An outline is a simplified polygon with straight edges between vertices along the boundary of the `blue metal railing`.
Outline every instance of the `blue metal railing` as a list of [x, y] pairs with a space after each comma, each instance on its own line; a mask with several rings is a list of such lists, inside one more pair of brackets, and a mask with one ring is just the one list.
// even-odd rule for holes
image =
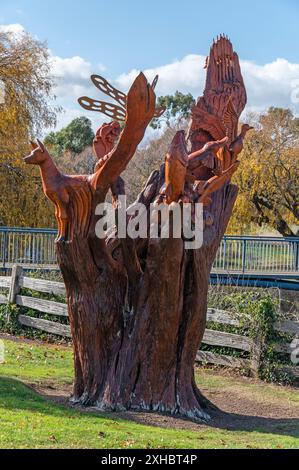
[[16, 263], [24, 265], [28, 265], [41, 266], [46, 265], [51, 267], [57, 264], [54, 241], [57, 233], [55, 229], [39, 229], [12, 227], [0, 227], [0, 267], [8, 267], [12, 264]]
[[[217, 254], [213, 269], [219, 272], [260, 273], [299, 274], [299, 237], [290, 238], [274, 237], [230, 236], [224, 236]], [[0, 267], [8, 267], [15, 263], [31, 266], [53, 267], [57, 264], [54, 241], [57, 233], [55, 229], [45, 229], [5, 227], [0, 227]]]
[[214, 269], [232, 272], [235, 271], [243, 273], [277, 273], [286, 274], [299, 272], [299, 237], [290, 237], [286, 238], [280, 237], [265, 237], [243, 236], [224, 236], [218, 251], [214, 265]]

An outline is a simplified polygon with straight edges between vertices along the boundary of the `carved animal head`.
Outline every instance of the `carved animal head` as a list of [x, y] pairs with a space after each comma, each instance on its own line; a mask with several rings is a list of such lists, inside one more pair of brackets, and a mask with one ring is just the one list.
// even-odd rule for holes
[[[112, 150], [120, 134], [121, 130], [120, 124], [116, 121], [113, 121], [109, 123], [104, 123], [97, 131], [95, 137], [93, 141], [94, 148], [103, 146], [104, 155]], [[98, 155], [98, 152], [95, 153]]]
[[40, 165], [45, 161], [46, 161], [49, 156], [48, 152], [43, 143], [37, 139], [37, 143], [30, 141], [30, 144], [32, 148], [32, 152], [27, 156], [23, 158], [24, 162], [27, 164], [33, 164]]
[[247, 124], [243, 124], [241, 130], [241, 134], [244, 138], [249, 130], [253, 130], [255, 128]]

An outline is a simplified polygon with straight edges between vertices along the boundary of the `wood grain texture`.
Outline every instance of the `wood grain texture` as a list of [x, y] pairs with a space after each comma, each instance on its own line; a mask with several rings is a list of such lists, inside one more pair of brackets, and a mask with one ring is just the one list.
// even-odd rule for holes
[[9, 276], [0, 276], [0, 287], [7, 288], [9, 288], [11, 283], [11, 277]]
[[9, 297], [9, 302], [13, 303], [16, 295], [19, 291], [20, 288], [19, 283], [19, 279], [22, 273], [22, 267], [18, 265], [14, 265], [12, 269], [11, 277], [11, 281], [9, 290], [8, 299]]
[[61, 316], [68, 316], [67, 305], [62, 303], [55, 302], [37, 298], [27, 296], [17, 295], [16, 298], [16, 305], [22, 306], [30, 308], [49, 314]]
[[22, 276], [19, 281], [20, 287], [22, 288], [26, 288], [40, 292], [48, 293], [56, 295], [65, 295], [66, 293], [65, 287], [64, 283], [56, 282], [47, 280], [31, 278], [30, 277]]
[[70, 327], [68, 325], [64, 325], [54, 322], [47, 320], [36, 318], [31, 317], [24, 315], [19, 315], [18, 320], [21, 325], [33, 328], [44, 331], [48, 333], [66, 337], [71, 337]]
[[250, 352], [252, 348], [252, 340], [244, 336], [239, 335], [215, 330], [206, 329], [203, 337], [202, 342], [205, 344], [221, 346], [228, 347], [245, 351]]
[[213, 364], [220, 365], [226, 367], [241, 369], [250, 369], [251, 364], [250, 360], [246, 359], [238, 358], [226, 355], [218, 354], [213, 353], [208, 351], [198, 351], [196, 358], [196, 362], [202, 362], [208, 364]]
[[280, 321], [275, 323], [274, 325], [274, 329], [280, 332], [292, 334], [299, 336], [299, 323], [298, 321], [284, 320], [285, 321]]
[[8, 303], [8, 299], [7, 296], [0, 294], [0, 304], [4, 304]]
[[207, 311], [207, 321], [209, 322], [213, 322], [223, 324], [231, 325], [235, 326], [239, 326], [240, 324], [236, 317], [242, 315], [238, 314], [239, 315], [231, 314], [223, 310], [221, 310], [213, 308], [208, 308]]

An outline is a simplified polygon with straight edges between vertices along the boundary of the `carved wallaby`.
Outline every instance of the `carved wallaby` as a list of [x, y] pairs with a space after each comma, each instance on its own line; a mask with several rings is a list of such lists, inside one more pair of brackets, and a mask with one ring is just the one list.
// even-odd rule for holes
[[[49, 153], [42, 142], [37, 140], [38, 144], [31, 142], [32, 152], [24, 158], [25, 164], [30, 164], [39, 165], [41, 174], [42, 184], [44, 194], [55, 204], [55, 214], [58, 225], [58, 235], [55, 241], [67, 241], [72, 239], [73, 227], [71, 227], [70, 221], [72, 218], [72, 223], [80, 223], [82, 230], [82, 234], [86, 231], [88, 224], [88, 206], [91, 199], [90, 186], [88, 183], [88, 177], [83, 175], [63, 175], [57, 168]], [[70, 217], [69, 210], [71, 198], [73, 201], [73, 210], [75, 210], [77, 217]]]

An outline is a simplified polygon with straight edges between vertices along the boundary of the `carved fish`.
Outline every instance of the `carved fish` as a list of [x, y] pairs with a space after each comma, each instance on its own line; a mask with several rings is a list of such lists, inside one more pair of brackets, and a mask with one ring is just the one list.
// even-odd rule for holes
[[185, 132], [182, 130], [176, 133], [171, 143], [167, 154], [165, 158], [165, 187], [166, 201], [169, 205], [172, 202], [178, 202], [184, 191], [188, 159], [188, 155], [185, 137]]

